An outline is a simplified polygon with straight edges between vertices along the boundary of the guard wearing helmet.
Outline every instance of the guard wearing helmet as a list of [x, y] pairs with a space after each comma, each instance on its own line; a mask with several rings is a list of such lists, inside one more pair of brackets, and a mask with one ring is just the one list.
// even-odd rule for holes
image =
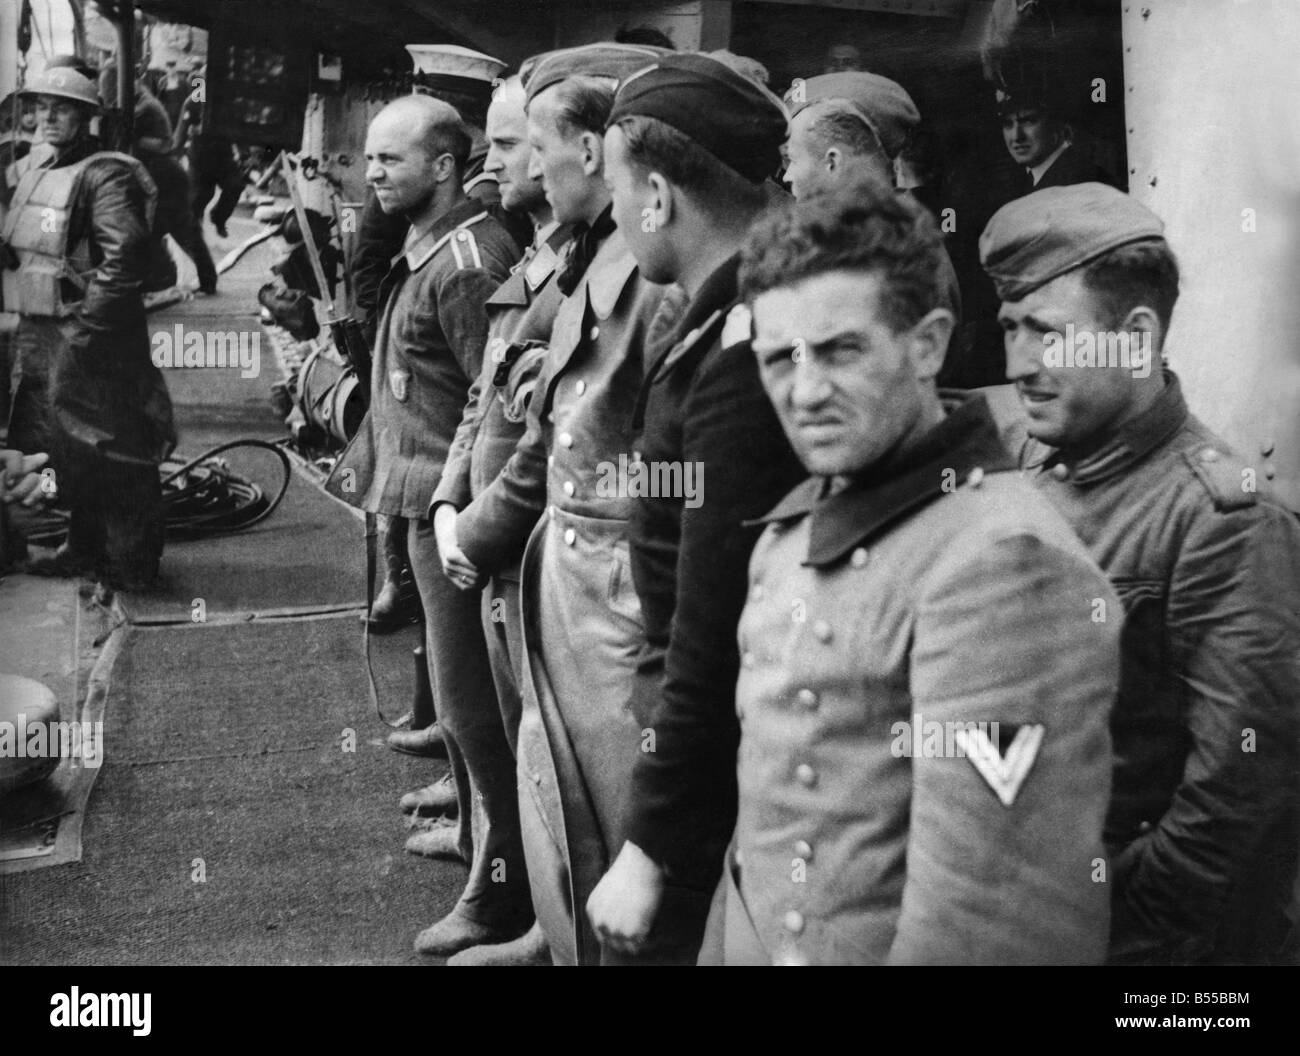
[[9, 426], [9, 441], [20, 449], [49, 451], [60, 490], [71, 516], [68, 539], [52, 556], [28, 562], [28, 572], [50, 575], [96, 574], [113, 587], [140, 587], [155, 578], [163, 542], [163, 512], [157, 466], [175, 444], [171, 403], [160, 371], [153, 365], [141, 293], [156, 191], [140, 163], [125, 155], [100, 151], [89, 124], [101, 106], [94, 82], [72, 68], [53, 68], [34, 77], [21, 94], [36, 100], [38, 120], [51, 154], [19, 179], [0, 237], [5, 307], [20, 316], [15, 337], [17, 375]]

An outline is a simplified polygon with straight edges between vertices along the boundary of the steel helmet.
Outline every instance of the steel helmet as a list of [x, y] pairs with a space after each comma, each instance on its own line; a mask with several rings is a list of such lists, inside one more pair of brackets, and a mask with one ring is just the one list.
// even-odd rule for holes
[[20, 94], [25, 97], [44, 95], [69, 99], [95, 109], [101, 107], [97, 85], [90, 79], [73, 69], [65, 67], [56, 67], [45, 69], [31, 78], [21, 90]]

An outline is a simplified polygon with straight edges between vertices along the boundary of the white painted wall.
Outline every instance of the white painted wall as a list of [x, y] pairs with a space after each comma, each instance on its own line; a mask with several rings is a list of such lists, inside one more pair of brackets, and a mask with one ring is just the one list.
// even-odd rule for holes
[[1300, 511], [1300, 0], [1125, 0], [1123, 15], [1130, 191], [1162, 217], [1185, 276], [1167, 348], [1172, 365], [1183, 379], [1193, 411], [1235, 445], [1264, 478], [1270, 470], [1281, 498]]

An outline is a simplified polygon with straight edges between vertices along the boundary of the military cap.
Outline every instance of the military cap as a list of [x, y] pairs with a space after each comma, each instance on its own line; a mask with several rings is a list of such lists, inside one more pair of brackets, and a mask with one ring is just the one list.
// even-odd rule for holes
[[1046, 188], [1011, 201], [996, 212], [979, 238], [980, 262], [993, 281], [1000, 300], [1015, 301], [1057, 277], [1086, 264], [1116, 248], [1139, 241], [1163, 240], [1163, 221], [1129, 195], [1101, 183], [1086, 183]]
[[616, 95], [607, 128], [625, 118], [637, 116], [657, 119], [679, 131], [752, 182], [759, 183], [779, 169], [781, 145], [787, 134], [787, 121], [784, 109], [775, 95], [720, 60], [701, 53], [669, 53], [623, 82]]
[[601, 77], [620, 82], [633, 73], [654, 63], [660, 56], [669, 54], [668, 50], [647, 45], [636, 45], [609, 43], [596, 43], [556, 51], [543, 55], [530, 70], [524, 84], [528, 102], [547, 88], [573, 76], [581, 75]]
[[707, 53], [713, 58], [726, 64], [740, 74], [766, 86], [770, 84], [770, 74], [766, 66], [751, 57], [735, 53], [727, 49], [719, 49]]
[[452, 78], [463, 81], [491, 84], [506, 67], [506, 63], [487, 54], [459, 46], [442, 44], [414, 45], [405, 46], [413, 61], [416, 74], [437, 77]]
[[851, 71], [819, 75], [805, 80], [796, 80], [784, 96], [792, 117], [813, 103], [834, 101], [844, 104], [874, 132], [888, 156], [892, 158], [899, 154], [909, 132], [920, 123], [920, 114], [908, 92], [895, 81], [872, 73]]

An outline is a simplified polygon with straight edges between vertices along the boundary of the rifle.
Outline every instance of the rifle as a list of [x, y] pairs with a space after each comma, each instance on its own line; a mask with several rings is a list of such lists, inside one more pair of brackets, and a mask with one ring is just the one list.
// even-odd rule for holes
[[298, 224], [326, 314], [326, 322], [337, 350], [356, 372], [356, 376], [368, 400], [371, 363], [370, 349], [361, 324], [349, 314], [338, 311], [327, 285], [317, 246], [307, 218], [306, 210], [297, 182], [297, 170], [292, 163], [295, 159], [282, 150], [280, 158]]

